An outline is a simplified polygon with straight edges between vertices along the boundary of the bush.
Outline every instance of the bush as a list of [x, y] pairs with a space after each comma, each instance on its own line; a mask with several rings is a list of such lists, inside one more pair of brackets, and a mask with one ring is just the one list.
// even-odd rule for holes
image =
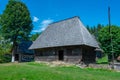
[[7, 63], [11, 61], [11, 55], [9, 54], [3, 54], [5, 55], [0, 55], [0, 63]]

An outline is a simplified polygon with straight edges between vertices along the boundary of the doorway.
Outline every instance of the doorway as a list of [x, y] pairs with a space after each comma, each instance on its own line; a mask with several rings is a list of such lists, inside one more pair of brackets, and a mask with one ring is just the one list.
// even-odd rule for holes
[[64, 51], [63, 50], [59, 50], [58, 53], [58, 60], [63, 61], [64, 59]]
[[19, 54], [15, 54], [15, 61], [19, 61]]

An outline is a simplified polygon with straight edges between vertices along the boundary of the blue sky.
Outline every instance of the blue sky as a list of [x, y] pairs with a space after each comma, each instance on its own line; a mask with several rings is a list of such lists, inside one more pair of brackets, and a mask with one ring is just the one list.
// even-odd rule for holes
[[[96, 25], [100, 23], [101, 24], [107, 25], [108, 23], [108, 5], [110, 5], [111, 9], [111, 22], [112, 24], [120, 26], [120, 0], [22, 0], [27, 6], [31, 14], [31, 17], [33, 21], [34, 26], [33, 33], [38, 32], [39, 32], [45, 29], [48, 24], [54, 22], [68, 18], [75, 16], [79, 16], [84, 25], [87, 25], [92, 26]], [[3, 10], [4, 10], [6, 5], [8, 2], [8, 0], [0, 0], [0, 14], [2, 14]]]

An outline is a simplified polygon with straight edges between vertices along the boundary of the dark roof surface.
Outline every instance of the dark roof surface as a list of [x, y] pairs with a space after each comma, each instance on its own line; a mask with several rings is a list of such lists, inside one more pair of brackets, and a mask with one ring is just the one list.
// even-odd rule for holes
[[61, 21], [50, 24], [47, 28], [36, 40], [30, 47], [29, 49], [47, 48], [52, 47], [66, 46], [79, 45], [85, 45], [93, 47], [99, 47], [97, 42], [88, 31], [82, 23], [79, 18], [80, 17], [75, 17], [67, 19]]
[[34, 42], [30, 41], [21, 41], [18, 45], [17, 49], [17, 53], [30, 54], [34, 54], [34, 50], [30, 50], [28, 49], [32, 44]]

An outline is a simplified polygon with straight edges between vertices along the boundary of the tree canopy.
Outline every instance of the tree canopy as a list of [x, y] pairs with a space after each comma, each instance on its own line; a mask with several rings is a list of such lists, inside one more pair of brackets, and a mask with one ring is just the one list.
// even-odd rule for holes
[[28, 36], [30, 33], [33, 27], [32, 22], [29, 11], [26, 6], [25, 4], [20, 1], [16, 0], [9, 0], [9, 2], [6, 7], [6, 8], [1, 16], [0, 23], [2, 27], [1, 28], [3, 34], [4, 34], [3, 36], [8, 39], [11, 39], [11, 41], [16, 41], [18, 38], [23, 37], [25, 38], [28, 37]]
[[[111, 52], [115, 53], [114, 54], [114, 56], [115, 58], [120, 55], [120, 27], [116, 26], [112, 25], [114, 26], [111, 26], [111, 35], [109, 32], [109, 27], [107, 26], [102, 28], [99, 32], [99, 36], [98, 37], [99, 41], [101, 44], [102, 49], [103, 49], [106, 54], [111, 55], [112, 53]], [[112, 43], [113, 48], [113, 52], [112, 49], [111, 45]], [[111, 38], [112, 38], [112, 42], [111, 43]]]
[[38, 38], [39, 34], [40, 36], [42, 32], [34, 34], [33, 33], [30, 37], [30, 40], [33, 41], [34, 41]]
[[2, 37], [1, 33], [0, 35], [0, 63], [5, 62], [9, 62], [10, 59], [9, 59], [4, 56], [5, 54], [9, 54], [11, 50], [11, 44], [9, 40], [5, 40], [4, 37]]
[[4, 37], [3, 38], [0, 34], [0, 55], [6, 54], [10, 53], [10, 49], [11, 45], [9, 40], [5, 40]]
[[1, 32], [4, 38], [7, 39], [11, 39], [9, 40], [13, 42], [13, 50], [15, 50], [15, 45], [16, 47], [17, 43], [20, 39], [20, 38], [25, 39], [27, 39], [33, 27], [32, 22], [29, 11], [27, 8], [27, 7], [24, 3], [19, 0], [9, 0], [9, 1], [3, 13], [0, 17]]

